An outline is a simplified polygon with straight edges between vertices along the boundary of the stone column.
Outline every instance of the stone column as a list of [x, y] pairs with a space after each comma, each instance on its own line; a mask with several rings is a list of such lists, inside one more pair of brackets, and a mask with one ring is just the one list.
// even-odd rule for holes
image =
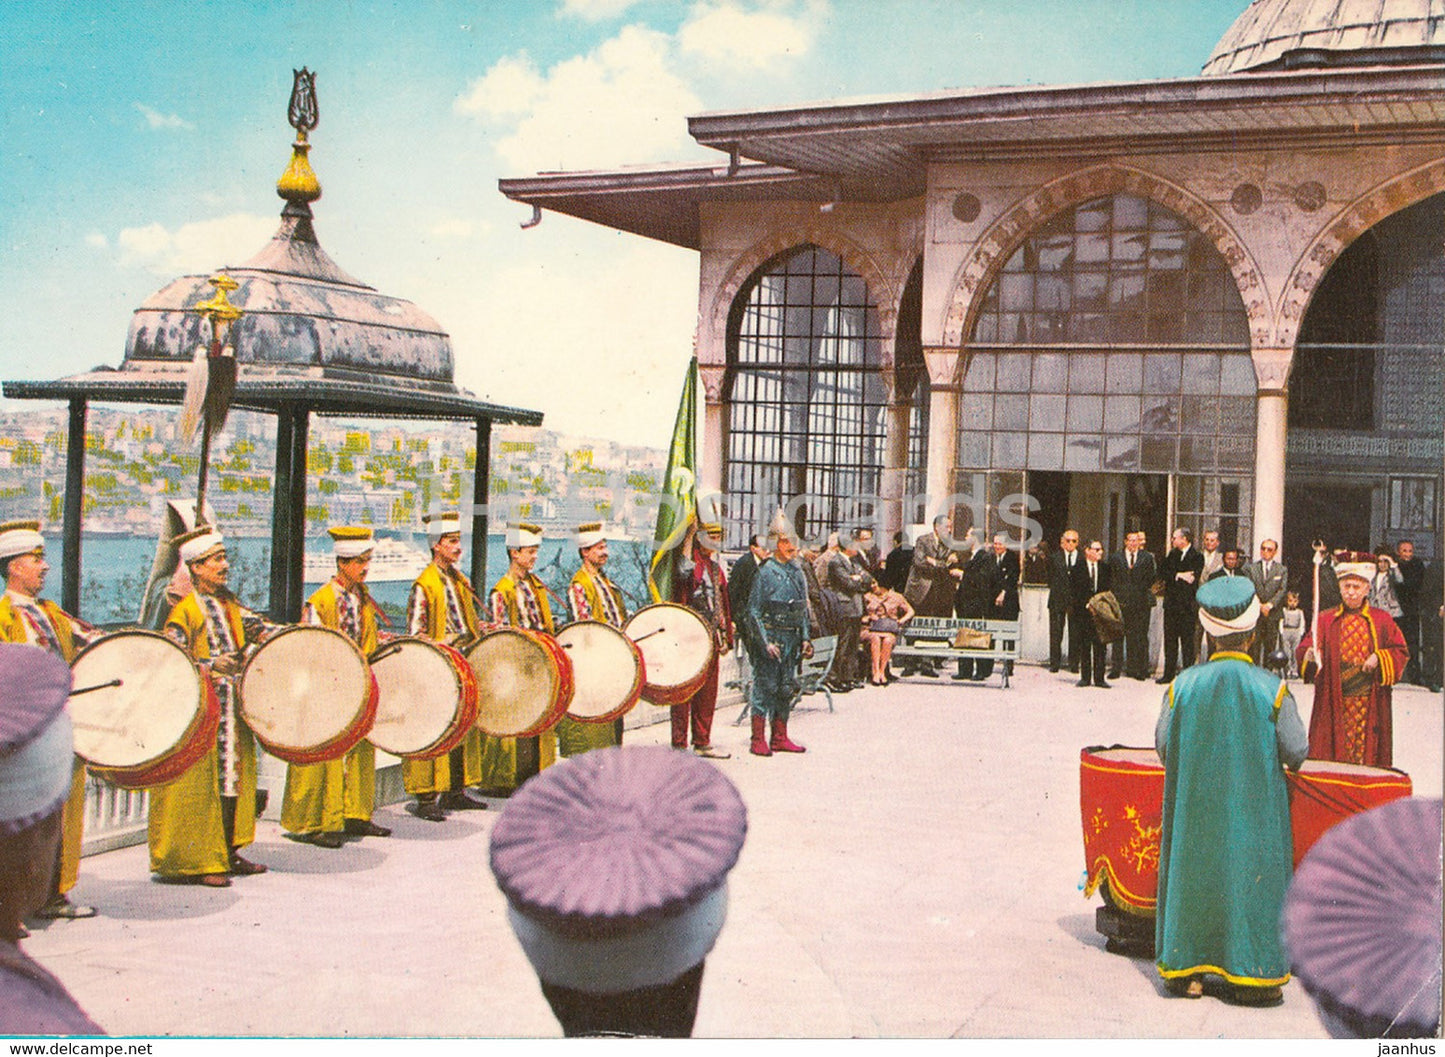
[[926, 483], [929, 500], [925, 523], [943, 511], [943, 499], [953, 491], [953, 476], [957, 455], [956, 449], [958, 393], [957, 384], [960, 350], [949, 347], [923, 349], [929, 377], [930, 393]]
[[725, 422], [725, 409], [722, 393], [726, 367], [722, 365], [699, 365], [699, 379], [704, 395], [704, 415], [699, 455], [700, 462], [698, 488], [699, 494], [723, 492], [722, 468], [724, 460]]
[[1251, 352], [1257, 377], [1257, 431], [1255, 449], [1254, 499], [1252, 534], [1254, 541], [1270, 538], [1281, 539], [1283, 526], [1287, 429], [1287, 385], [1293, 354], [1293, 348], [1256, 348]]

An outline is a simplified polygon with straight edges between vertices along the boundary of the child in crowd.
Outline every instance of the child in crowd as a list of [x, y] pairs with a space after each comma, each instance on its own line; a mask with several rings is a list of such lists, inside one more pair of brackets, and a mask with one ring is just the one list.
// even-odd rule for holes
[[1300, 607], [1300, 597], [1297, 591], [1286, 592], [1285, 607], [1281, 614], [1280, 635], [1281, 644], [1289, 658], [1285, 678], [1300, 678], [1296, 660], [1296, 651], [1305, 631], [1305, 613]]

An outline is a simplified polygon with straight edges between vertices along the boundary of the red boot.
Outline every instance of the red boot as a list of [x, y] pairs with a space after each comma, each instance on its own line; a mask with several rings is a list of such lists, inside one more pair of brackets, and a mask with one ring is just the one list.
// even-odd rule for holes
[[766, 719], [762, 714], [754, 713], [751, 718], [752, 728], [752, 736], [750, 750], [752, 754], [765, 757], [772, 755], [772, 750], [768, 744], [766, 726]]
[[788, 737], [786, 720], [774, 718], [772, 722], [772, 734], [770, 747], [774, 752], [806, 753], [806, 748], [795, 743]]

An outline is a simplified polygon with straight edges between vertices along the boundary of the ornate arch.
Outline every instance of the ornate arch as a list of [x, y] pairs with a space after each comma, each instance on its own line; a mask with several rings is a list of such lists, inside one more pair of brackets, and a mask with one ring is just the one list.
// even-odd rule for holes
[[975, 248], [957, 274], [943, 329], [944, 347], [961, 349], [965, 335], [971, 332], [981, 294], [1025, 236], [1060, 211], [1104, 195], [1128, 193], [1151, 200], [1175, 212], [1208, 238], [1227, 262], [1243, 300], [1254, 345], [1265, 344], [1273, 328], [1271, 308], [1266, 302], [1261, 272], [1241, 240], [1214, 209], [1185, 189], [1148, 171], [1108, 164], [1076, 172], [1044, 185], [1000, 216], [981, 236]]
[[1323, 229], [1300, 259], [1281, 294], [1276, 315], [1278, 329], [1273, 343], [1280, 348], [1293, 348], [1306, 310], [1323, 276], [1348, 246], [1372, 227], [1393, 214], [1445, 190], [1445, 159], [1437, 159], [1391, 180], [1362, 195], [1339, 212], [1333, 221]]
[[[729, 314], [744, 284], [765, 263], [789, 250], [812, 244], [837, 255], [848, 268], [864, 280], [878, 313], [885, 367], [892, 365], [901, 284], [895, 284], [869, 253], [853, 242], [830, 230], [810, 228], [795, 228], [774, 234], [750, 247], [734, 261], [713, 295], [710, 311], [714, 332], [725, 336]], [[910, 268], [914, 258], [909, 257]]]

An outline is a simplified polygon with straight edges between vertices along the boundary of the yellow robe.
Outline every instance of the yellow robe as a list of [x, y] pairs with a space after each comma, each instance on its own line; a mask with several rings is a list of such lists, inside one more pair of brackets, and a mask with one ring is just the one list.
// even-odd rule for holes
[[[280, 818], [282, 827], [293, 834], [340, 833], [349, 819], [366, 821], [371, 818], [375, 802], [375, 750], [369, 741], [363, 740], [343, 757], [310, 765], [289, 764]], [[316, 591], [308, 601], [310, 622], [336, 630], [341, 630], [337, 594], [345, 590], [334, 580]], [[378, 646], [378, 630], [374, 605], [362, 587], [362, 605], [358, 646], [364, 654], [370, 655]]]
[[[407, 759], [403, 761], [404, 786], [407, 793], [413, 795], [441, 794], [451, 790], [451, 753], [428, 760]], [[427, 625], [423, 633], [433, 641], [444, 641], [448, 638], [445, 587], [442, 570], [433, 562], [420, 574], [413, 587], [413, 592], [421, 592], [427, 604]], [[482, 734], [474, 728], [466, 734], [461, 746], [463, 753], [463, 785], [476, 785], [482, 774]], [[477, 634], [476, 596], [468, 579], [455, 569], [452, 580], [467, 633], [473, 636]]]
[[[492, 618], [502, 624], [541, 632], [550, 635], [555, 632], [546, 590], [539, 578], [528, 575], [541, 613], [542, 626], [535, 627], [521, 617], [515, 581], [505, 574], [493, 587], [489, 601]], [[513, 790], [521, 784], [517, 772], [516, 739], [483, 735], [482, 780], [480, 784], [484, 789]], [[558, 734], [555, 727], [538, 736], [539, 770], [552, 765], [558, 754]]]
[[[71, 788], [62, 810], [62, 835], [59, 858], [59, 872], [56, 893], [64, 895], [77, 883], [83, 840], [86, 788], [85, 762], [78, 756], [74, 759]], [[76, 651], [74, 634], [69, 616], [58, 606], [48, 600], [37, 600], [39, 606], [49, 618], [56, 636], [60, 656], [68, 663], [73, 663]], [[26, 644], [30, 642], [25, 629], [23, 616], [8, 596], [0, 595], [0, 642]]]
[[[602, 591], [607, 591], [615, 609], [625, 620], [626, 608], [621, 591], [600, 570], [597, 576], [592, 575], [584, 564], [572, 577], [568, 595], [569, 605], [573, 620], [590, 619], [613, 623], [607, 620], [608, 608], [604, 603]], [[583, 723], [564, 716], [555, 729], [558, 742], [558, 751], [565, 758], [592, 750], [621, 744], [622, 724], [620, 720], [606, 723]], [[582, 597], [580, 607], [576, 596], [580, 593]]]
[[[222, 819], [218, 749], [212, 745], [201, 759], [177, 780], [150, 790], [148, 834], [151, 872], [164, 877], [227, 873], [231, 862]], [[236, 729], [240, 767], [240, 779], [233, 836], [236, 849], [249, 844], [255, 839], [256, 756], [251, 733], [238, 718]], [[210, 653], [202, 605], [193, 592], [173, 607], [166, 624], [183, 632], [191, 656], [198, 661], [208, 661]], [[237, 645], [245, 642], [240, 609], [232, 601], [221, 602]]]

